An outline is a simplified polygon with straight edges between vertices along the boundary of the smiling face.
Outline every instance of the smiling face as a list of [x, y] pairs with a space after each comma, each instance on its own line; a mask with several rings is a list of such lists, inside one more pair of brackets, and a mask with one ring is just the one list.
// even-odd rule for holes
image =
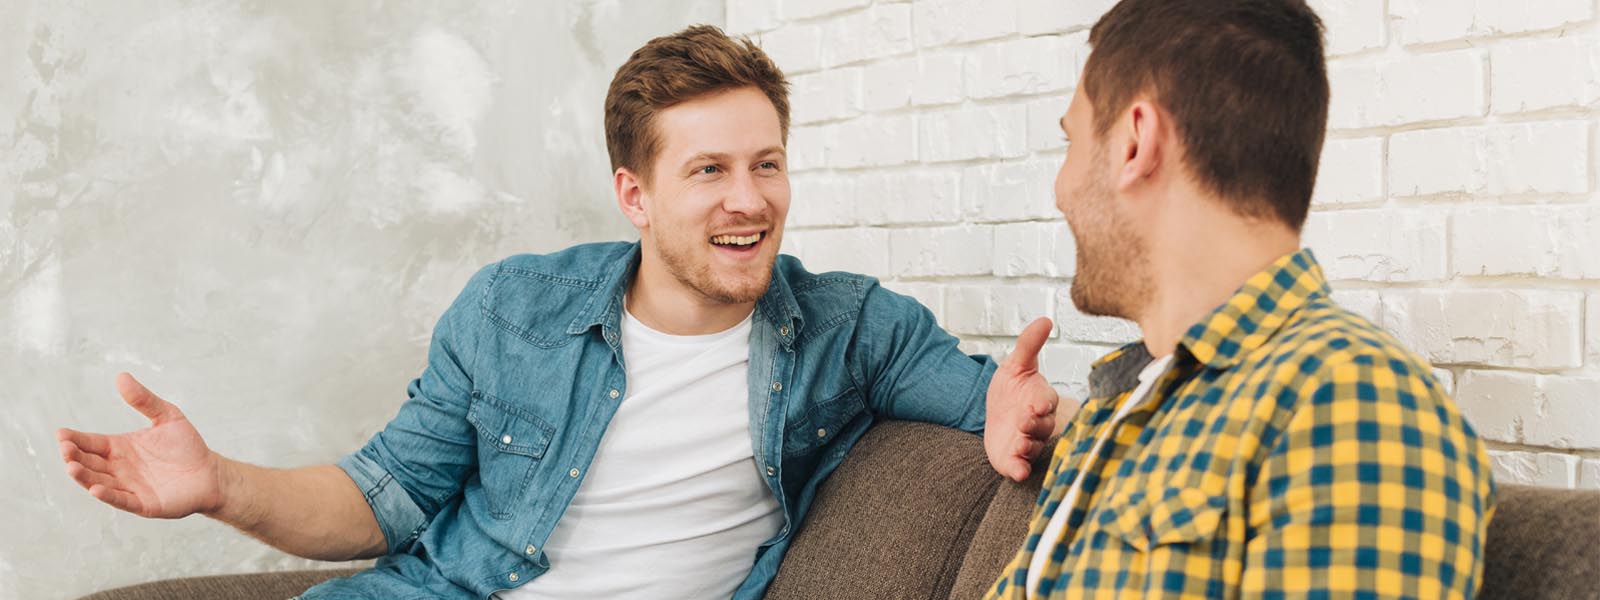
[[673, 279], [705, 299], [730, 304], [753, 302], [766, 292], [781, 240], [790, 197], [784, 142], [778, 114], [769, 98], [752, 86], [707, 94], [661, 110], [652, 122], [661, 143], [649, 176], [638, 188], [638, 208], [627, 215], [639, 229], [646, 258], [640, 269], [661, 268]]

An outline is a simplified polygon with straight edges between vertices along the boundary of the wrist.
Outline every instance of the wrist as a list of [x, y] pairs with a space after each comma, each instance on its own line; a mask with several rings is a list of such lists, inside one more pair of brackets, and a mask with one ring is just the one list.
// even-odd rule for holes
[[246, 525], [251, 511], [247, 509], [248, 495], [241, 492], [245, 482], [243, 468], [247, 465], [214, 453], [216, 486], [215, 498], [209, 504], [198, 511], [206, 516], [235, 525]]

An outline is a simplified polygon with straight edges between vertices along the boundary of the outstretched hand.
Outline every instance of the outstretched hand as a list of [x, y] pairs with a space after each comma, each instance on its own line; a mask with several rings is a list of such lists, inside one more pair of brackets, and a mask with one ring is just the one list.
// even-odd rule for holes
[[1000, 365], [994, 374], [987, 391], [984, 443], [986, 454], [997, 473], [1016, 481], [1026, 480], [1031, 471], [1031, 461], [1040, 454], [1055, 430], [1057, 408], [1062, 399], [1039, 372], [1037, 356], [1053, 326], [1049, 318], [1041, 317], [1029, 324], [1018, 337], [1014, 349]]
[[127, 373], [120, 373], [115, 382], [125, 402], [150, 420], [151, 426], [134, 432], [110, 435], [58, 429], [56, 434], [67, 473], [95, 498], [121, 510], [150, 518], [180, 518], [194, 513], [214, 511], [222, 504], [221, 458], [210, 450], [198, 432], [178, 408], [155, 395]]

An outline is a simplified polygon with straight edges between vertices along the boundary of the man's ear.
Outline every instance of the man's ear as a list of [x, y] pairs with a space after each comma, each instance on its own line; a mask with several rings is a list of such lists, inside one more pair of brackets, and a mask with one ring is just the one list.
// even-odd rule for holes
[[638, 228], [642, 231], [648, 228], [649, 219], [645, 204], [646, 196], [642, 183], [636, 173], [626, 167], [618, 167], [614, 174], [614, 190], [619, 208], [624, 216]]
[[1146, 97], [1139, 97], [1134, 100], [1123, 114], [1125, 128], [1117, 149], [1117, 189], [1125, 191], [1154, 175], [1161, 164], [1171, 142], [1165, 123], [1165, 115], [1154, 102]]

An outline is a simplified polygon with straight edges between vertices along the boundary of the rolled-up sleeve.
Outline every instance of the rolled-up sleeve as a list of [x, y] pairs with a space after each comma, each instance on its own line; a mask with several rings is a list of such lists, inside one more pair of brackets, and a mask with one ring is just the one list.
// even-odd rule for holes
[[360, 488], [385, 536], [389, 553], [405, 552], [444, 505], [460, 492], [476, 468], [476, 440], [467, 418], [472, 387], [472, 369], [484, 331], [481, 304], [486, 289], [493, 282], [494, 264], [479, 271], [438, 321], [431, 339], [425, 371], [408, 385], [406, 399], [393, 419], [361, 448], [336, 463]]
[[931, 311], [913, 299], [873, 284], [867, 289], [852, 351], [852, 369], [860, 378], [873, 412], [894, 418], [930, 422], [981, 434], [985, 424], [985, 401], [988, 384], [998, 365], [987, 355], [967, 355], [958, 349], [958, 340], [940, 327]]

